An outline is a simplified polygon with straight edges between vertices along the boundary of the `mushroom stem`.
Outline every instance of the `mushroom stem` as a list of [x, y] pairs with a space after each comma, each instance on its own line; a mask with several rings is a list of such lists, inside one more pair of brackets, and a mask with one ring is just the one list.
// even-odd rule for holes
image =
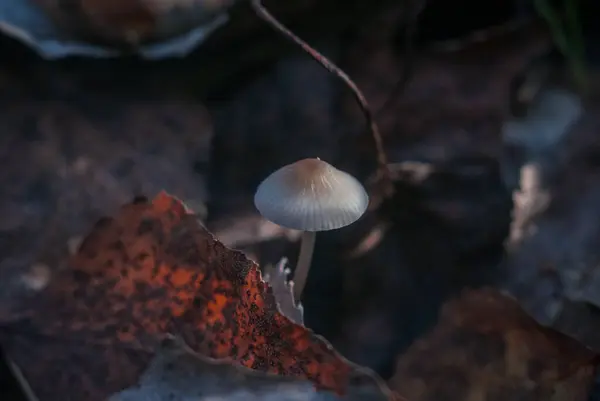
[[301, 246], [298, 260], [294, 274], [294, 297], [297, 303], [299, 302], [305, 285], [307, 280], [314, 248], [316, 237], [316, 232], [303, 231], [301, 242]]

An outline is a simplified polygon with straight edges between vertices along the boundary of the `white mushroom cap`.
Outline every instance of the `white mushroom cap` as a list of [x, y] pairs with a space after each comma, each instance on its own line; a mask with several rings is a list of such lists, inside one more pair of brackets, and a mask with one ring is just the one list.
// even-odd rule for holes
[[270, 175], [259, 186], [253, 199], [256, 207], [263, 217], [278, 225], [288, 228], [306, 231], [323, 231], [337, 229], [351, 224], [360, 218], [366, 211], [369, 200], [367, 193], [359, 181], [349, 174], [335, 168], [329, 164], [319, 159], [310, 158], [301, 160], [281, 168]]

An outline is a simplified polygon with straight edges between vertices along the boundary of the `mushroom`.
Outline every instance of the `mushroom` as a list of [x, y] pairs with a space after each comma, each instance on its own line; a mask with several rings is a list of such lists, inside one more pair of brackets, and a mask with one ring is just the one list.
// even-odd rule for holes
[[303, 231], [299, 256], [294, 275], [294, 298], [299, 301], [308, 275], [317, 232], [338, 229], [352, 224], [364, 214], [370, 201], [362, 184], [354, 177], [317, 158], [307, 158], [285, 166], [269, 175], [258, 187], [254, 199], [255, 206], [263, 217], [274, 223], [287, 228]]

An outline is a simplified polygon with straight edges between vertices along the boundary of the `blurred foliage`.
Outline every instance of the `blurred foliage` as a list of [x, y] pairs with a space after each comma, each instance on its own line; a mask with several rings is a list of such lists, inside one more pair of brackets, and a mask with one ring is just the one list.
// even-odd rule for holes
[[[585, 91], [586, 83], [588, 79], [585, 58], [585, 45], [583, 37], [582, 26], [579, 12], [580, 4], [579, 0], [562, 0], [562, 6], [564, 14], [557, 10], [550, 2], [550, 0], [534, 0], [534, 4], [537, 12], [545, 19], [548, 24], [552, 34], [554, 42], [567, 61], [576, 86], [581, 92]], [[560, 17], [562, 13], [565, 17]]]

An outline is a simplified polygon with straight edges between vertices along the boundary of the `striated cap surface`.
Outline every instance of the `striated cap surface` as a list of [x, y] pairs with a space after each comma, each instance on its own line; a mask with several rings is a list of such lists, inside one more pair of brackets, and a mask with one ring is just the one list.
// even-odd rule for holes
[[366, 211], [369, 199], [365, 190], [361, 183], [348, 173], [342, 171], [319, 159], [309, 158], [284, 166], [267, 177], [259, 186], [255, 194], [254, 201], [256, 207], [262, 216], [276, 224], [287, 228], [308, 231], [323, 231], [337, 229], [351, 224], [360, 218]]

